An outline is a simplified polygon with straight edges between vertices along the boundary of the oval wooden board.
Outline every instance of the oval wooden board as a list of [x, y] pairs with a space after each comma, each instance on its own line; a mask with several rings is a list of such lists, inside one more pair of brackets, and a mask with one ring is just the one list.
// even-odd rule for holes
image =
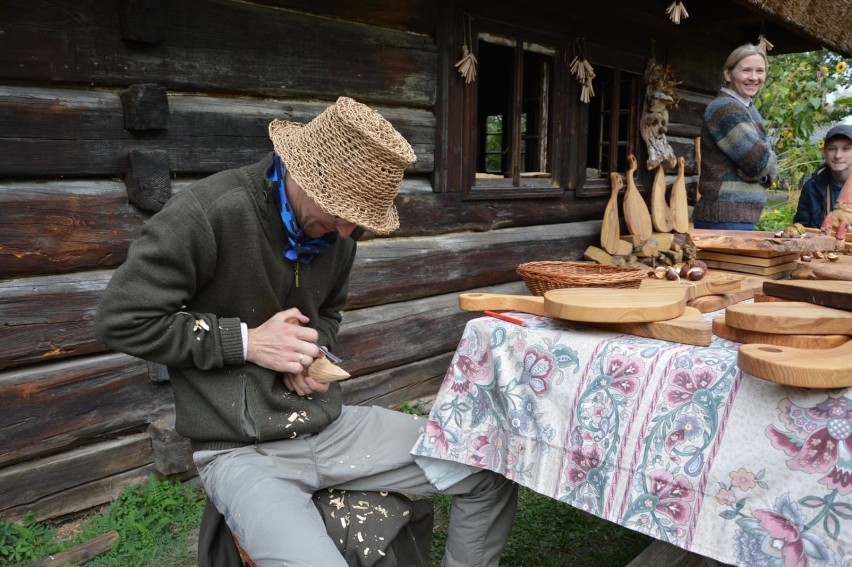
[[733, 305], [726, 308], [725, 319], [728, 326], [751, 331], [786, 334], [852, 334], [852, 312], [829, 308], [802, 302], [791, 301], [783, 304], [765, 302]]
[[617, 288], [570, 288], [550, 290], [544, 294], [545, 309], [549, 316], [581, 322], [616, 323], [628, 323], [661, 321], [671, 319], [682, 315], [686, 307], [687, 289], [678, 287], [656, 288], [621, 289]]
[[726, 325], [724, 315], [712, 319], [712, 331], [715, 335], [725, 339], [745, 344], [766, 344], [778, 346], [787, 346], [796, 348], [815, 349], [828, 349], [843, 345], [851, 339], [851, 335], [827, 335], [799, 334], [793, 335], [752, 331], [740, 329]]
[[824, 265], [822, 266], [814, 267], [813, 270], [814, 275], [819, 279], [826, 280], [835, 280], [852, 281], [852, 266], [844, 265]]
[[[709, 346], [713, 337], [710, 328], [698, 310], [686, 306], [682, 315], [669, 320], [644, 323], [590, 323], [591, 325], [617, 332], [650, 338], [700, 346]], [[458, 300], [460, 308], [467, 311], [500, 310], [518, 311], [543, 316], [552, 316], [545, 312], [544, 297], [482, 293], [472, 292], [460, 294]]]
[[651, 237], [653, 230], [650, 212], [643, 198], [635, 184], [634, 177], [634, 173], [637, 168], [637, 163], [635, 158], [631, 153], [628, 157], [629, 167], [625, 175], [627, 187], [623, 199], [623, 210], [626, 224], [631, 234], [635, 235], [641, 240], [646, 240]]
[[843, 345], [832, 349], [820, 349], [816, 350], [761, 344], [744, 344], [739, 347], [738, 358], [738, 365], [741, 370], [762, 379], [789, 386], [808, 388], [836, 388], [852, 386], [852, 372], [850, 372], [850, 361], [852, 361], [852, 342], [848, 342]]

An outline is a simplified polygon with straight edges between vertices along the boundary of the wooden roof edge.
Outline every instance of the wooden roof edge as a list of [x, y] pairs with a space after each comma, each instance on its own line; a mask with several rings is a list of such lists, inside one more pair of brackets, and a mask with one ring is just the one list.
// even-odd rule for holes
[[764, 13], [797, 29], [817, 43], [846, 57], [852, 57], [852, 28], [849, 24], [852, 19], [852, 2], [833, 0], [743, 0], [748, 4]]

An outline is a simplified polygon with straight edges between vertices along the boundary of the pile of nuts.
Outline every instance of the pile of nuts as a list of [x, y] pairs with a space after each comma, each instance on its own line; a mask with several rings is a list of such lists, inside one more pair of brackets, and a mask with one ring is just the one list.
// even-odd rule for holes
[[810, 262], [814, 259], [825, 259], [831, 262], [838, 261], [839, 255], [833, 251], [825, 252], [819, 251], [815, 251], [811, 253], [804, 253], [800, 255], [800, 261], [805, 262]]
[[688, 262], [677, 264], [673, 266], [657, 266], [648, 272], [649, 277], [654, 277], [658, 279], [665, 279], [671, 281], [679, 281], [683, 278], [692, 281], [697, 281], [702, 279], [706, 274], [708, 270], [706, 263], [698, 259], [693, 259]]

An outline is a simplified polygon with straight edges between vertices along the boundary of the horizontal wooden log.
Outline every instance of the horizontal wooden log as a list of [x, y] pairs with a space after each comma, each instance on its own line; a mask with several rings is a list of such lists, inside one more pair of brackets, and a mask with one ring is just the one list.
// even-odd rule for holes
[[20, 520], [25, 517], [28, 512], [32, 513], [35, 520], [39, 521], [70, 516], [114, 501], [124, 489], [142, 483], [151, 475], [156, 473], [152, 463], [144, 466], [82, 484], [44, 498], [36, 502], [10, 508], [2, 512], [4, 520]]
[[[116, 267], [124, 261], [129, 244], [140, 235], [142, 224], [150, 215], [128, 204], [124, 184], [116, 181], [91, 180], [87, 181], [30, 182], [0, 182], [0, 279], [34, 276]], [[606, 200], [600, 199], [575, 199], [572, 192], [562, 198], [544, 201], [537, 199], [502, 201], [499, 206], [487, 201], [463, 202], [456, 193], [433, 193], [427, 181], [420, 177], [405, 178], [396, 202], [402, 225], [392, 237], [425, 236], [465, 231], [480, 232], [516, 226], [557, 224], [601, 219]], [[176, 193], [188, 185], [186, 180], [171, 184]]]
[[[377, 239], [360, 244], [351, 278], [348, 311], [392, 302], [402, 302], [518, 280], [516, 267], [523, 262], [541, 260], [574, 260], [582, 258], [582, 251], [598, 238], [601, 223], [594, 221], [535, 227], [512, 228], [487, 232], [404, 239]], [[92, 323], [101, 296], [113, 271], [99, 270], [62, 275], [12, 279], [0, 282], [0, 296], [5, 298], [0, 304], [0, 369], [40, 363], [107, 350], [94, 339]]]
[[381, 371], [345, 381], [341, 383], [345, 403], [356, 405], [378, 405], [386, 407], [396, 406], [404, 402], [426, 397], [434, 396], [437, 392], [450, 364], [454, 352], [441, 354], [409, 364]]
[[599, 240], [600, 222], [586, 222], [512, 228], [476, 233], [462, 233], [430, 237], [368, 241], [359, 246], [350, 286], [349, 309], [498, 284], [519, 279], [516, 269], [519, 264], [530, 261], [547, 260], [579, 260], [588, 245]]
[[430, 107], [434, 102], [437, 55], [433, 37], [324, 17], [245, 2], [206, 2], [199, 0], [164, 2], [162, 41], [153, 45], [122, 41], [119, 17], [114, 0], [81, 0], [69, 3], [52, 0], [6, 0], [3, 5], [3, 48], [0, 52], [0, 75], [8, 80], [47, 83], [126, 85], [138, 83], [157, 83], [170, 91], [231, 92], [278, 96], [282, 93], [297, 97], [333, 99], [342, 92], [366, 102], [396, 102], [409, 106]]
[[82, 564], [87, 562], [110, 551], [120, 538], [118, 530], [112, 530], [104, 534], [94, 538], [84, 543], [67, 550], [55, 554], [35, 562], [28, 565], [28, 567], [44, 567], [59, 566], [69, 564]]
[[[345, 360], [341, 366], [355, 377], [386, 369], [393, 368], [454, 350], [466, 323], [473, 315], [458, 308], [458, 293], [449, 293], [410, 301], [345, 312], [335, 352]], [[523, 289], [523, 283], [513, 282], [511, 286], [517, 289]]]
[[0, 466], [7, 465], [73, 448], [86, 441], [111, 437], [127, 432], [143, 430], [162, 411], [173, 403], [171, 388], [166, 384], [157, 384], [149, 380], [146, 363], [119, 353], [79, 358], [0, 372]]
[[0, 470], [0, 516], [6, 518], [9, 508], [25, 508], [56, 497], [62, 492], [112, 476], [149, 465], [153, 460], [150, 435], [143, 432], [88, 445], [47, 457], [10, 466]]
[[0, 305], [0, 369], [47, 362], [68, 357], [106, 351], [105, 347], [95, 341], [92, 326], [94, 316], [103, 291], [112, 275], [112, 271], [95, 271], [74, 274], [0, 281], [0, 296], [4, 297]]
[[[202, 175], [233, 167], [239, 167], [256, 161], [273, 149], [268, 134], [268, 123], [275, 118], [302, 123], [308, 122], [332, 102], [288, 100], [277, 101], [225, 98], [184, 94], [171, 96], [169, 100], [170, 120], [168, 130], [133, 132], [124, 129], [124, 113], [119, 92], [87, 91], [52, 88], [0, 86], [0, 177], [109, 176], [119, 177], [126, 172], [126, 155], [133, 150], [163, 151], [167, 153], [172, 173], [179, 175]], [[431, 172], [434, 167], [434, 116], [426, 110], [374, 106], [376, 110], [388, 119], [412, 145], [418, 160], [408, 172]]]
[[433, 32], [440, 5], [432, 0], [377, 0], [350, 2], [339, 2], [339, 0], [259, 0], [254, 3], [295, 10], [321, 15], [333, 14], [342, 20], [366, 23], [376, 26], [407, 30], [423, 34]]

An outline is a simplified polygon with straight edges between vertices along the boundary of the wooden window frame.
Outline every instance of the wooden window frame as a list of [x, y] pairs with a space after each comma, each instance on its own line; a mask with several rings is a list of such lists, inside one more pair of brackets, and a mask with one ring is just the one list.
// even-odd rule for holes
[[[480, 33], [514, 39], [516, 52], [513, 74], [515, 78], [522, 76], [522, 52], [525, 45], [533, 43], [547, 46], [554, 50], [552, 75], [549, 80], [549, 94], [554, 99], [549, 105], [547, 153], [550, 173], [548, 177], [522, 177], [516, 154], [512, 151], [510, 168], [512, 177], [493, 179], [477, 178], [477, 152], [479, 140], [478, 105], [479, 86], [477, 82], [461, 84], [462, 95], [460, 103], [462, 114], [461, 180], [462, 198], [468, 200], [510, 199], [560, 196], [565, 188], [563, 146], [557, 142], [556, 131], [560, 122], [564, 121], [565, 113], [560, 104], [558, 92], [565, 82], [563, 75], [565, 45], [562, 39], [514, 26], [482, 18], [470, 18], [470, 28], [473, 41], [472, 51], [478, 58], [478, 40]], [[523, 93], [520, 81], [514, 80], [512, 93], [513, 121], [518, 121]], [[521, 136], [519, 128], [509, 127], [503, 134], [511, 136], [510, 148], [520, 148]]]
[[[568, 70], [572, 58], [574, 38], [541, 33], [527, 27], [464, 14], [461, 9], [451, 9], [445, 18], [441, 43], [445, 46], [439, 78], [439, 103], [436, 109], [439, 136], [436, 142], [436, 171], [432, 182], [437, 192], [460, 192], [462, 200], [495, 200], [561, 197], [567, 190], [574, 190], [576, 197], [591, 198], [610, 196], [611, 190], [608, 176], [604, 179], [586, 179], [586, 171], [589, 129], [589, 106], [579, 101], [580, 87]], [[468, 46], [478, 58], [478, 36], [480, 32], [546, 45], [557, 50], [553, 72], [553, 98], [549, 145], [550, 164], [550, 178], [524, 178], [519, 186], [514, 186], [512, 179], [477, 179], [478, 97], [478, 81], [466, 83], [454, 65], [458, 61], [467, 37], [473, 39]], [[592, 43], [585, 43], [585, 52], [592, 65], [602, 65], [614, 70], [617, 74], [625, 71], [643, 76], [647, 58]], [[646, 163], [645, 146], [638, 134], [638, 122], [642, 109], [641, 92], [630, 123], [635, 130], [633, 150], [638, 163]], [[640, 167], [636, 177], [637, 186], [642, 192], [650, 181], [650, 175]], [[469, 36], [462, 32], [469, 25]]]

